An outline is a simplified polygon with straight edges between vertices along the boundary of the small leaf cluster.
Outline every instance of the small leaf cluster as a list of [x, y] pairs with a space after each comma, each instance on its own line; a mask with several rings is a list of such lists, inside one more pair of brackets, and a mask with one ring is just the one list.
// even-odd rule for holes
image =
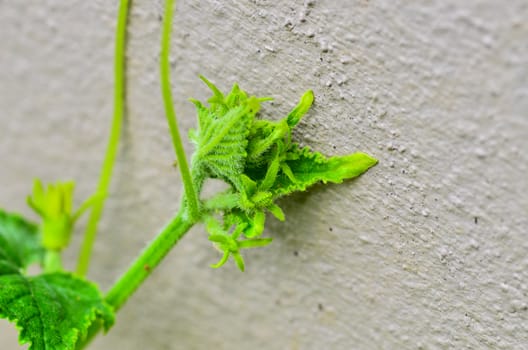
[[74, 185], [73, 181], [61, 182], [54, 184], [49, 184], [46, 189], [40, 180], [36, 179], [34, 183], [32, 196], [28, 196], [27, 201], [29, 205], [42, 219], [42, 242], [45, 248], [56, 250], [60, 250], [67, 246], [70, 240], [73, 224], [77, 216], [72, 214]]
[[42, 244], [45, 248], [50, 250], [59, 251], [65, 248], [69, 244], [74, 224], [84, 211], [90, 207], [95, 201], [100, 199], [101, 195], [96, 195], [92, 196], [87, 200], [75, 211], [73, 211], [73, 197], [75, 185], [73, 181], [56, 182], [55, 184], [49, 184], [46, 189], [40, 179], [35, 179], [33, 187], [32, 195], [27, 197], [27, 203], [42, 219], [41, 229], [42, 235]]
[[212, 267], [221, 267], [232, 255], [239, 269], [244, 270], [245, 265], [240, 250], [245, 248], [258, 247], [269, 244], [272, 240], [260, 238], [263, 233], [267, 211], [279, 220], [284, 221], [284, 213], [277, 203], [277, 199], [297, 191], [303, 191], [308, 187], [318, 182], [328, 182], [339, 183], [346, 179], [358, 176], [377, 163], [375, 159], [363, 153], [356, 153], [346, 156], [327, 157], [306, 147], [301, 147], [292, 140], [292, 131], [314, 103], [314, 93], [310, 90], [305, 92], [298, 103], [287, 116], [277, 121], [258, 119], [257, 114], [261, 108], [261, 103], [271, 99], [250, 96], [236, 84], [226, 96], [211, 82], [201, 77], [213, 92], [207, 106], [196, 100], [191, 100], [196, 106], [198, 117], [198, 128], [191, 131], [190, 136], [196, 147], [192, 162], [192, 174], [195, 187], [199, 193], [206, 178], [220, 179], [230, 186], [227, 190], [203, 202], [205, 220], [210, 239], [223, 253], [222, 259]]

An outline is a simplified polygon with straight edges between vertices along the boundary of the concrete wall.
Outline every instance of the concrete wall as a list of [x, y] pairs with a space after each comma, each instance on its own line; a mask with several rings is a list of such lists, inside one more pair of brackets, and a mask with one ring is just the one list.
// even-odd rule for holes
[[[528, 4], [525, 0], [440, 1], [294, 0], [260, 1], [180, 1], [174, 25], [172, 76], [177, 109], [185, 131], [195, 124], [194, 110], [187, 97], [206, 98], [209, 93], [196, 76], [202, 73], [226, 90], [234, 81], [253, 94], [274, 96], [276, 101], [267, 105], [263, 113], [276, 119], [285, 115], [305, 89], [314, 89], [318, 101], [294, 135], [297, 141], [331, 155], [362, 150], [379, 158], [380, 164], [359, 179], [342, 185], [316, 186], [312, 191], [281, 202], [288, 220], [280, 224], [270, 218], [267, 233], [275, 239], [271, 247], [246, 253], [247, 273], [240, 273], [232, 263], [217, 271], [207, 267], [219, 258], [200, 226], [190, 232], [121, 312], [111, 333], [96, 340], [91, 349], [516, 349], [528, 348], [528, 155]], [[105, 147], [111, 115], [113, 38], [117, 1], [0, 0], [0, 205], [32, 216], [24, 202], [35, 175], [47, 181], [72, 178], [77, 181], [77, 204], [94, 190]], [[173, 159], [158, 86], [158, 61], [162, 1], [133, 1], [128, 52], [128, 110], [116, 172], [89, 275], [106, 289], [176, 210], [181, 187], [178, 174], [171, 166]], [[13, 328], [1, 323], [1, 349], [15, 349]], [[79, 238], [67, 253], [69, 267], [73, 267]]]

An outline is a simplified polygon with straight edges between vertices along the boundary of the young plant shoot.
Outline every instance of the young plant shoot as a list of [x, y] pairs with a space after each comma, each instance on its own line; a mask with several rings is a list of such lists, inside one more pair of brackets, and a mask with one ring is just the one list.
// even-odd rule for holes
[[[259, 119], [260, 106], [271, 98], [252, 96], [235, 84], [228, 93], [223, 93], [205, 77], [200, 77], [213, 93], [206, 103], [193, 100], [197, 114], [197, 125], [189, 136], [195, 147], [190, 163], [186, 158], [177, 124], [170, 87], [169, 53], [174, 1], [166, 0], [160, 60], [161, 86], [167, 120], [184, 186], [181, 208], [104, 296], [97, 285], [86, 279], [93, 244], [115, 161], [124, 108], [124, 89], [125, 39], [129, 1], [121, 0], [116, 31], [114, 113], [108, 146], [97, 190], [76, 211], [72, 210], [74, 182], [56, 182], [45, 187], [40, 180], [35, 180], [32, 195], [28, 197], [28, 204], [41, 218], [40, 224], [34, 224], [18, 215], [0, 209], [0, 316], [16, 324], [20, 343], [30, 343], [30, 350], [83, 349], [100, 330], [106, 331], [114, 324], [115, 314], [161, 261], [193, 225], [203, 223], [209, 240], [221, 253], [219, 260], [210, 262], [215, 269], [232, 260], [241, 271], [245, 271], [244, 249], [268, 246], [273, 239], [263, 236], [266, 219], [272, 217], [284, 222], [285, 216], [277, 200], [297, 191], [304, 191], [314, 183], [339, 183], [360, 175], [376, 164], [377, 160], [364, 153], [327, 157], [295, 142], [291, 134], [315, 101], [311, 89], [305, 92], [287, 115], [276, 121]], [[76, 220], [88, 209], [90, 215], [76, 273], [63, 270], [60, 253], [69, 244]], [[217, 179], [227, 183], [227, 190], [202, 199], [202, 188], [207, 179]], [[41, 274], [28, 274], [28, 266], [36, 264], [42, 266]]]

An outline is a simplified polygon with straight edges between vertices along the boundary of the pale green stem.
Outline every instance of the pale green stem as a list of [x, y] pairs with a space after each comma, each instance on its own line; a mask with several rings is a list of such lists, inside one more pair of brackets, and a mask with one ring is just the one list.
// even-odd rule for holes
[[91, 195], [88, 199], [84, 201], [78, 209], [72, 214], [71, 219], [74, 223], [78, 220], [83, 213], [91, 207], [95, 205], [98, 201], [104, 200], [104, 195], [97, 193]]
[[53, 250], [47, 250], [44, 257], [43, 269], [45, 273], [51, 273], [61, 271], [63, 270], [61, 255], [59, 251]]
[[175, 110], [171, 92], [170, 77], [170, 61], [169, 63], [170, 41], [174, 8], [174, 0], [166, 0], [165, 5], [165, 12], [163, 22], [163, 29], [161, 47], [160, 72], [161, 76], [161, 86], [166, 115], [172, 139], [173, 146], [177, 159], [185, 191], [185, 196], [187, 200], [186, 204], [189, 209], [189, 214], [192, 219], [198, 218], [199, 214], [199, 206], [198, 197], [195, 191], [191, 175], [181, 139], [177, 123]]
[[112, 124], [107, 148], [98, 184], [96, 193], [100, 194], [104, 194], [104, 198], [94, 204], [89, 218], [78, 262], [76, 273], [81, 276], [86, 275], [89, 265], [93, 246], [97, 232], [97, 228], [102, 212], [104, 205], [104, 200], [108, 192], [113, 168], [117, 154], [122, 122], [124, 113], [125, 85], [124, 73], [125, 63], [126, 27], [129, 9], [129, 0], [120, 0], [118, 17], [116, 31], [116, 39], [114, 65], [114, 108]]

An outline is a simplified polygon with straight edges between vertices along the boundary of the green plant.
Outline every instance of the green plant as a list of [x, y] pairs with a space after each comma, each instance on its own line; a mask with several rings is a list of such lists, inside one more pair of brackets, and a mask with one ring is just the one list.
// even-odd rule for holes
[[[184, 193], [178, 213], [138, 257], [104, 296], [96, 285], [85, 279], [98, 222], [101, 215], [115, 160], [123, 113], [125, 37], [129, 0], [121, 0], [116, 35], [114, 113], [110, 139], [97, 190], [76, 212], [72, 210], [73, 182], [59, 182], [46, 188], [36, 179], [28, 204], [43, 218], [38, 226], [15, 214], [0, 211], [0, 316], [16, 323], [20, 331], [20, 343], [31, 342], [31, 349], [82, 349], [101, 329], [108, 330], [114, 322], [114, 315], [186, 232], [196, 223], [204, 223], [210, 240], [223, 254], [219, 262], [211, 266], [216, 268], [224, 264], [231, 256], [242, 272], [245, 267], [242, 251], [248, 248], [267, 246], [272, 238], [262, 238], [267, 211], [282, 222], [285, 214], [277, 204], [277, 199], [320, 182], [340, 183], [344, 180], [358, 176], [378, 162], [364, 153], [328, 158], [292, 141], [292, 130], [308, 111], [314, 100], [313, 91], [307, 91], [288, 115], [279, 121], [262, 120], [256, 117], [263, 102], [270, 100], [249, 95], [235, 84], [228, 94], [224, 94], [206, 78], [200, 77], [213, 92], [207, 106], [193, 99], [198, 115], [198, 127], [189, 134], [196, 147], [190, 167], [185, 157], [176, 121], [169, 81], [169, 47], [174, 1], [167, 0], [162, 34], [161, 81], [167, 119], [184, 187]], [[91, 211], [76, 273], [64, 271], [61, 262], [61, 251], [68, 245], [75, 221], [87, 208]], [[228, 185], [228, 189], [209, 198], [201, 199], [202, 186], [208, 178], [220, 179]], [[37, 263], [44, 269], [40, 275], [29, 275], [26, 268]]]

